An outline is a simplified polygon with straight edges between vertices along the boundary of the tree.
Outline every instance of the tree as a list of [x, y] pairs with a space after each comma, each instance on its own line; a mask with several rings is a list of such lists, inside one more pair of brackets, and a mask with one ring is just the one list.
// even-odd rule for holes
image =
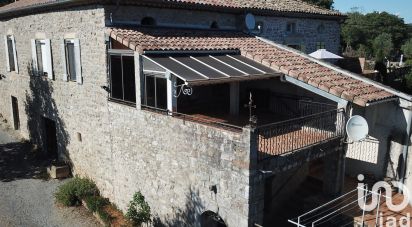
[[320, 7], [328, 9], [332, 9], [332, 8], [334, 1], [335, 0], [303, 0], [305, 1], [312, 4], [316, 5]]
[[362, 14], [356, 11], [352, 11], [354, 12], [349, 13], [347, 19], [342, 26], [341, 34], [343, 40], [346, 47], [352, 47], [352, 49], [358, 49], [361, 44], [365, 45], [365, 46], [371, 50], [373, 49], [372, 43], [377, 37], [383, 33], [389, 34], [392, 40], [393, 46], [396, 50], [399, 50], [404, 42], [408, 37], [408, 32], [409, 26], [405, 24], [403, 19], [395, 15], [390, 14], [386, 12], [375, 12], [366, 14]]
[[375, 58], [376, 61], [382, 61], [386, 58], [384, 57], [389, 57], [391, 53], [393, 50], [393, 44], [392, 40], [391, 35], [386, 33], [382, 33], [374, 39], [372, 43], [373, 51]]
[[409, 60], [407, 61], [412, 63], [412, 38], [408, 40], [402, 47], [403, 48], [401, 48], [404, 55], [404, 56]]
[[366, 39], [365, 32], [363, 28], [365, 23], [364, 21], [366, 17], [362, 14], [358, 12], [353, 12], [348, 14], [348, 18], [347, 19], [342, 26], [341, 32], [342, 38], [346, 45], [346, 47], [352, 47], [353, 49], [357, 49], [357, 47], [361, 44], [366, 44]]

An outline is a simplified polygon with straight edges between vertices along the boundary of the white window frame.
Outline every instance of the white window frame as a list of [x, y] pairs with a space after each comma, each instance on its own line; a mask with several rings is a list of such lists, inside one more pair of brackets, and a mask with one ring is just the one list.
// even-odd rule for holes
[[[137, 100], [137, 96], [135, 102], [132, 102], [124, 99], [124, 96], [123, 99], [114, 98], [112, 95], [112, 77], [113, 79], [112, 70], [112, 66], [111, 57], [113, 56], [117, 56], [121, 57], [122, 78], [122, 85], [123, 95], [124, 93], [124, 86], [123, 77], [124, 73], [123, 66], [123, 57], [134, 57], [134, 53], [133, 51], [125, 50], [121, 50], [112, 49], [108, 50], [108, 61], [109, 65], [108, 66], [109, 73], [109, 77], [110, 95], [109, 93], [110, 98], [108, 99], [126, 103], [133, 105], [136, 105]], [[135, 75], [135, 80], [137, 79]], [[135, 86], [135, 90], [136, 92], [136, 87]], [[135, 92], [135, 95], [136, 97], [136, 93]]]
[[[294, 21], [289, 21], [288, 23], [287, 21], [286, 27], [286, 31], [288, 34], [292, 34], [296, 33], [297, 29], [297, 23]], [[289, 31], [289, 27], [291, 28]]]
[[[153, 73], [147, 70], [143, 70], [143, 99], [142, 99], [144, 107], [145, 106], [147, 106], [165, 110], [168, 109], [169, 105], [169, 98], [168, 96], [166, 102], [166, 106], [165, 108], [161, 108], [158, 106], [157, 87], [157, 78], [166, 80], [167, 83], [168, 79], [166, 75], [167, 74], [171, 75], [170, 74], [170, 72], [158, 73]], [[154, 79], [154, 90], [155, 102], [154, 106], [149, 106], [147, 103], [147, 77], [150, 77]], [[172, 94], [172, 91], [168, 89], [167, 88], [165, 92], [169, 95], [169, 93]]]
[[[63, 39], [61, 46], [61, 48], [62, 62], [61, 62], [63, 70], [63, 78], [62, 76], [63, 81], [73, 81], [79, 83], [77, 84], [82, 84], [83, 82], [82, 74], [81, 57], [80, 44], [80, 40], [76, 38], [74, 39]], [[75, 60], [74, 65], [75, 63], [75, 70], [76, 78], [75, 80], [71, 80], [69, 73], [69, 68], [68, 63], [66, 43], [70, 43], [74, 44], [74, 55]]]
[[317, 50], [322, 49], [326, 49], [326, 43], [323, 41], [320, 41], [316, 42], [316, 48]]
[[9, 57], [9, 53], [8, 38], [10, 38], [12, 42], [13, 55], [14, 63], [14, 71], [17, 73], [19, 73], [19, 71], [17, 57], [16, 44], [14, 35], [5, 35], [4, 37], [5, 41], [5, 45], [6, 63], [6, 67], [8, 72], [11, 72], [11, 67], [10, 62], [11, 64]]
[[[32, 46], [32, 63], [33, 68], [38, 76], [44, 76], [46, 72], [47, 73], [47, 77], [52, 80], [53, 80], [53, 69], [52, 60], [51, 47], [51, 43], [50, 39], [33, 39], [31, 40]], [[42, 63], [43, 69], [41, 73], [39, 70], [38, 64], [36, 42], [40, 42], [42, 44], [41, 49]]]

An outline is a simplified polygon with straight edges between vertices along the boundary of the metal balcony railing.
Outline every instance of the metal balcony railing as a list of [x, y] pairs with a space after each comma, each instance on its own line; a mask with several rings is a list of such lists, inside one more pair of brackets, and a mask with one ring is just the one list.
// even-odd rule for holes
[[298, 150], [319, 144], [330, 140], [344, 137], [345, 129], [345, 114], [342, 108], [319, 113], [280, 122], [260, 126], [255, 128], [255, 131], [257, 138], [257, 148], [259, 155], [259, 160], [275, 156], [282, 155]]

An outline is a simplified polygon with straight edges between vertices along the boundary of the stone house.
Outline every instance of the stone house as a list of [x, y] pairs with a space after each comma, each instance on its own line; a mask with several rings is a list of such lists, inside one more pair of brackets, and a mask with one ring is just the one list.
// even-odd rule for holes
[[[311, 58], [305, 54], [323, 47], [335, 53], [339, 52], [339, 24], [344, 16], [338, 12], [319, 8], [297, 0], [259, 1], [191, 1], [187, 0], [173, 1], [156, 0], [148, 1], [74, 0], [20, 0], [0, 8], [0, 31], [5, 42], [0, 48], [4, 54], [0, 55], [0, 113], [24, 136], [40, 146], [46, 153], [70, 164], [74, 174], [94, 179], [102, 194], [124, 210], [135, 191], [141, 191], [153, 209], [153, 225], [180, 226], [206, 226], [211, 220], [229, 226], [274, 225], [280, 207], [306, 180], [309, 175], [318, 175], [320, 190], [329, 196], [341, 193], [345, 169], [345, 120], [355, 112], [375, 114], [386, 105], [398, 106], [399, 97], [407, 104], [411, 99], [407, 96], [323, 62]], [[403, 147], [408, 142], [399, 142]]]

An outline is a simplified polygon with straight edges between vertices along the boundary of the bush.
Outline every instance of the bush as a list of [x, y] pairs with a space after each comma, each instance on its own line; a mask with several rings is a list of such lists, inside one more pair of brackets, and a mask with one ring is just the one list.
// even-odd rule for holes
[[411, 90], [412, 88], [412, 69], [405, 77], [405, 79], [406, 87]]
[[98, 190], [94, 182], [88, 179], [84, 179], [76, 177], [69, 181], [59, 187], [57, 193], [56, 191], [55, 196], [56, 200], [66, 206], [70, 206], [79, 205], [81, 200], [89, 196], [98, 195]]
[[99, 196], [90, 196], [85, 198], [85, 201], [87, 205], [87, 208], [93, 212], [96, 212], [101, 209], [105, 206], [109, 204], [109, 203], [108, 199], [103, 198]]
[[97, 212], [98, 216], [102, 219], [101, 220], [107, 224], [108, 223], [110, 223], [111, 219], [110, 213], [109, 215], [104, 209], [98, 209]]
[[140, 226], [144, 223], [146, 223], [150, 221], [150, 216], [151, 216], [150, 212], [150, 207], [147, 202], [146, 203], [144, 196], [140, 193], [142, 192], [136, 192], [133, 197], [132, 201], [130, 201], [126, 215], [126, 219], [127, 218], [132, 222], [133, 226]]

